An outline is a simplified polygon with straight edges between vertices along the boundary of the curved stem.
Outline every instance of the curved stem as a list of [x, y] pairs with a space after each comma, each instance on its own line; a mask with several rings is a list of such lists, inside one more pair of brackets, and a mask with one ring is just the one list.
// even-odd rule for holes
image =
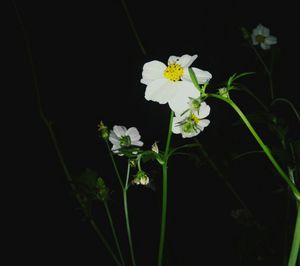
[[16, 13], [23, 35], [25, 43], [25, 47], [30, 65], [32, 70], [33, 84], [35, 90], [37, 103], [38, 113], [41, 119], [44, 123], [49, 132], [51, 140], [53, 144], [58, 157], [60, 163], [62, 167], [66, 177], [72, 189], [79, 204], [87, 218], [92, 227], [110, 254], [117, 265], [121, 266], [121, 264], [112, 250], [101, 231], [95, 222], [86, 212], [86, 207], [81, 198], [78, 192], [76, 187], [73, 182], [71, 175], [67, 167], [61, 152], [54, 132], [52, 128], [52, 124], [47, 118], [44, 112], [41, 100], [39, 87], [35, 64], [33, 59], [28, 36], [25, 27], [18, 9], [16, 4], [14, 0], [12, 0]]
[[164, 164], [162, 165], [163, 171], [163, 180], [162, 201], [162, 206], [161, 219], [160, 238], [159, 247], [158, 262], [158, 266], [162, 266], [163, 264], [163, 256], [165, 237], [166, 222], [167, 206], [167, 196], [168, 180], [167, 167], [168, 155], [170, 147], [171, 138], [172, 132], [172, 128], [174, 112], [172, 110], [171, 112], [168, 133], [165, 151], [164, 152]]
[[299, 265], [295, 263], [297, 263], [297, 259], [299, 255], [300, 249], [300, 205], [298, 201], [297, 203], [297, 211], [295, 227], [293, 240], [289, 258], [288, 266], [294, 266]]
[[296, 186], [295, 185], [285, 173], [278, 163], [277, 162], [271, 153], [269, 149], [264, 143], [252, 126], [249, 121], [243, 113], [239, 108], [231, 99], [225, 98], [219, 95], [215, 94], [207, 94], [208, 97], [213, 97], [226, 102], [227, 103], [236, 111], [254, 137], [265, 153], [269, 160], [270, 160], [274, 167], [290, 188], [298, 202], [299, 200], [300, 202], [300, 193]]
[[130, 253], [132, 261], [132, 265], [135, 266], [136, 266], [135, 258], [134, 253], [132, 241], [131, 231], [130, 226], [128, 210], [128, 203], [127, 196], [128, 184], [130, 172], [130, 162], [128, 161], [127, 171], [126, 180], [125, 186], [123, 190], [123, 196], [124, 208], [126, 223], [127, 232], [129, 244], [130, 249]]
[[284, 98], [278, 98], [274, 99], [271, 103], [271, 105], [275, 104], [277, 102], [281, 101], [287, 103], [293, 111], [295, 115], [297, 118], [298, 122], [300, 122], [300, 117], [299, 113], [293, 104], [293, 103], [288, 100]]
[[119, 255], [122, 265], [125, 265], [124, 259], [122, 254], [120, 246], [116, 233], [112, 218], [109, 207], [106, 201], [103, 201], [104, 205], [108, 218], [111, 228], [115, 242]]

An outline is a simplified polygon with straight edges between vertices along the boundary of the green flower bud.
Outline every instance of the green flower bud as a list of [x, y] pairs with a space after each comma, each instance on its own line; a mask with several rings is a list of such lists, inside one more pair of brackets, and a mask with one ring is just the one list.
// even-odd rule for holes
[[141, 170], [135, 175], [135, 176], [133, 180], [132, 181], [133, 184], [140, 185], [148, 185], [150, 180], [149, 179], [149, 178], [145, 172]]
[[103, 121], [99, 121], [101, 122], [98, 125], [98, 130], [100, 133], [100, 135], [103, 140], [107, 140], [109, 137], [109, 131], [107, 127], [107, 126], [104, 125]]

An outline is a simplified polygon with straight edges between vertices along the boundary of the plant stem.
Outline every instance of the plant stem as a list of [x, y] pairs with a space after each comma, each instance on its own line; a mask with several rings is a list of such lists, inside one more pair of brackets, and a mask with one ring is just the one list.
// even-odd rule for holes
[[300, 239], [300, 204], [298, 201], [297, 204], [297, 213], [295, 226], [294, 233], [293, 242], [292, 240], [292, 245], [289, 258], [288, 266], [293, 266], [300, 265], [295, 263], [297, 263], [297, 259], [299, 255]]
[[109, 207], [107, 203], [107, 201], [103, 201], [104, 205], [108, 218], [111, 228], [115, 242], [119, 255], [122, 265], [125, 265], [124, 259], [122, 254], [119, 242], [116, 234], [115, 229], [112, 218]]
[[226, 102], [227, 103], [236, 111], [254, 137], [265, 153], [268, 158], [271, 162], [279, 174], [284, 180], [292, 191], [297, 201], [300, 201], [300, 193], [296, 186], [295, 185], [285, 173], [278, 163], [277, 162], [271, 153], [269, 149], [264, 143], [252, 126], [249, 121], [240, 109], [231, 99], [225, 98], [219, 95], [215, 94], [207, 94], [208, 97], [213, 97]]
[[167, 204], [167, 195], [168, 177], [167, 168], [168, 156], [170, 145], [172, 132], [172, 128], [174, 112], [172, 110], [171, 112], [168, 133], [165, 151], [164, 152], [164, 164], [162, 165], [163, 171], [163, 181], [162, 202], [162, 208], [161, 219], [160, 238], [159, 247], [158, 262], [158, 266], [162, 266], [163, 260], [163, 256], [165, 237], [166, 222]]
[[128, 183], [130, 172], [130, 162], [128, 161], [127, 171], [125, 187], [123, 189], [123, 196], [124, 208], [126, 223], [127, 232], [129, 244], [130, 249], [130, 253], [132, 261], [133, 266], [136, 266], [135, 258], [134, 253], [132, 241], [131, 231], [130, 226], [128, 210], [128, 202], [127, 197]]
[[110, 157], [112, 161], [115, 172], [117, 176], [119, 182], [122, 188], [123, 189], [124, 189], [124, 185], [122, 180], [118, 169], [115, 161], [114, 156], [110, 148], [107, 140], [105, 140], [106, 145], [109, 152]]

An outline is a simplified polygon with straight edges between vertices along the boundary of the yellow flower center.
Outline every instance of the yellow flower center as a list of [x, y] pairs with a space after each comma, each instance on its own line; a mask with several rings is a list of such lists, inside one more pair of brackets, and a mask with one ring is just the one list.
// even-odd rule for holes
[[164, 77], [165, 77], [170, 80], [175, 82], [180, 80], [184, 72], [183, 66], [182, 68], [179, 64], [173, 63], [169, 65], [168, 66], [164, 71]]
[[191, 116], [191, 120], [196, 124], [198, 124], [200, 121], [200, 117], [199, 119], [196, 115], [192, 114]]
[[258, 44], [259, 43], [260, 45], [260, 43], [264, 43], [266, 37], [262, 35], [257, 35], [255, 38]]

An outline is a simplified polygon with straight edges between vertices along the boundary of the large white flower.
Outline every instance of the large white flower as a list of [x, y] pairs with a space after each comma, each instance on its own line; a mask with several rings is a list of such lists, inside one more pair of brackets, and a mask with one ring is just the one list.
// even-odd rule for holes
[[137, 128], [131, 126], [128, 130], [126, 127], [122, 126], [115, 125], [111, 131], [110, 132], [109, 139], [112, 144], [113, 144], [112, 151], [116, 153], [119, 151], [117, 150], [124, 147], [137, 146], [143, 146], [143, 142], [139, 140], [141, 137]]
[[[168, 60], [168, 65], [156, 60], [144, 64], [143, 69], [141, 83], [147, 85], [145, 92], [145, 99], [164, 104], [168, 103], [171, 109], [176, 113], [182, 113], [186, 107], [190, 97], [196, 98], [200, 96], [200, 92], [193, 84], [190, 77], [188, 69], [198, 56], [198, 55], [191, 56], [186, 54], [180, 57], [174, 56], [170, 56]], [[213, 76], [207, 71], [196, 68], [192, 68], [199, 84], [203, 84], [209, 81]]]
[[197, 110], [190, 109], [190, 111], [185, 113], [181, 116], [176, 114], [176, 115], [173, 119], [172, 132], [176, 134], [182, 134], [183, 139], [184, 138], [189, 138], [193, 137], [197, 135], [202, 131], [204, 130], [204, 128], [208, 126], [210, 122], [210, 120], [204, 118], [208, 116], [210, 112], [210, 106], [205, 103], [206, 102], [201, 102], [199, 109]]
[[277, 38], [274, 36], [270, 35], [270, 30], [266, 27], [261, 24], [260, 24], [254, 29], [253, 30], [251, 36], [253, 45], [260, 45], [261, 48], [265, 50], [270, 49], [270, 46], [276, 44], [277, 42]]

